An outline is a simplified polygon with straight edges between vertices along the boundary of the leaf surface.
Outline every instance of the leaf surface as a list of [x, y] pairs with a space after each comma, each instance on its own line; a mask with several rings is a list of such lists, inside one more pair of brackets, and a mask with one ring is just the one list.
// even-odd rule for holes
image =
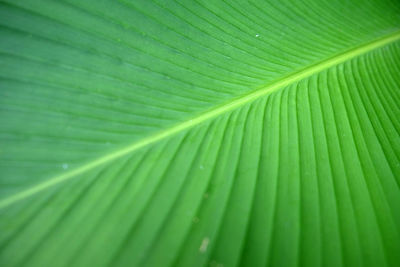
[[0, 141], [0, 262], [2, 266], [383, 266], [398, 266], [400, 262], [400, 43], [400, 4], [396, 1], [182, 1], [125, 1], [29, 0], [31, 1], [0, 1]]

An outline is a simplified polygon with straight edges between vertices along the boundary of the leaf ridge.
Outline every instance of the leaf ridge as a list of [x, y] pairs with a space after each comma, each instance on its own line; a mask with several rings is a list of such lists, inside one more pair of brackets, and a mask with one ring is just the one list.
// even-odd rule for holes
[[14, 203], [24, 199], [51, 187], [73, 178], [80, 174], [114, 160], [135, 151], [169, 137], [189, 129], [204, 122], [249, 103], [289, 85], [320, 72], [330, 67], [337, 65], [360, 55], [379, 48], [396, 41], [400, 39], [400, 31], [395, 31], [390, 34], [364, 44], [304, 68], [298, 71], [285, 76], [282, 78], [256, 89], [245, 95], [235, 98], [228, 102], [224, 103], [201, 114], [162, 131], [149, 136], [113, 152], [96, 159], [80, 167], [49, 179], [28, 189], [6, 198], [0, 201], [0, 209], [10, 206]]

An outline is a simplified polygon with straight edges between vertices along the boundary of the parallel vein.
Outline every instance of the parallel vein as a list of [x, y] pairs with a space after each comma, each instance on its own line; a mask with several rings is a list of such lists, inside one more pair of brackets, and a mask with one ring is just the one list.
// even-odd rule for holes
[[217, 107], [203, 113], [191, 119], [187, 120], [172, 127], [140, 140], [114, 152], [94, 160], [80, 167], [49, 179], [48, 180], [0, 201], [0, 209], [4, 208], [12, 204], [42, 191], [48, 188], [75, 177], [80, 174], [106, 163], [121, 157], [146, 146], [152, 144], [183, 131], [187, 130], [206, 121], [216, 117], [224, 113], [231, 111], [280, 89], [326, 69], [388, 44], [400, 39], [400, 31], [396, 31], [386, 36], [362, 45], [327, 59], [286, 76], [283, 78], [257, 89], [243, 96], [234, 99]]

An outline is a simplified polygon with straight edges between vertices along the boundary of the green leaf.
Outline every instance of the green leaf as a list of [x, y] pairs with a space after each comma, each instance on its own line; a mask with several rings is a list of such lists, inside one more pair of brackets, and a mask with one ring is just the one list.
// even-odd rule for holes
[[104, 0], [98, 1], [2, 0], [0, 4], [0, 192], [0, 266], [9, 266], [363, 266], [400, 266], [400, 2], [387, 0], [228, 1], [220, 0]]

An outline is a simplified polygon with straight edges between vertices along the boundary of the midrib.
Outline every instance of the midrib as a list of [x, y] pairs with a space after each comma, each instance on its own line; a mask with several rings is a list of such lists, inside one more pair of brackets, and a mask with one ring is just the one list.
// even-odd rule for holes
[[48, 180], [0, 201], [0, 209], [40, 192], [48, 188], [73, 178], [96, 167], [116, 159], [133, 152], [146, 146], [157, 142], [200, 124], [203, 122], [235, 109], [298, 81], [336, 65], [383, 46], [400, 39], [400, 30], [396, 32], [368, 43], [359, 46], [345, 52], [312, 65], [286, 76], [267, 85], [257, 89], [243, 96], [239, 97], [190, 119], [180, 123], [174, 126], [142, 139], [114, 152], [96, 159], [80, 167], [49, 179]]

